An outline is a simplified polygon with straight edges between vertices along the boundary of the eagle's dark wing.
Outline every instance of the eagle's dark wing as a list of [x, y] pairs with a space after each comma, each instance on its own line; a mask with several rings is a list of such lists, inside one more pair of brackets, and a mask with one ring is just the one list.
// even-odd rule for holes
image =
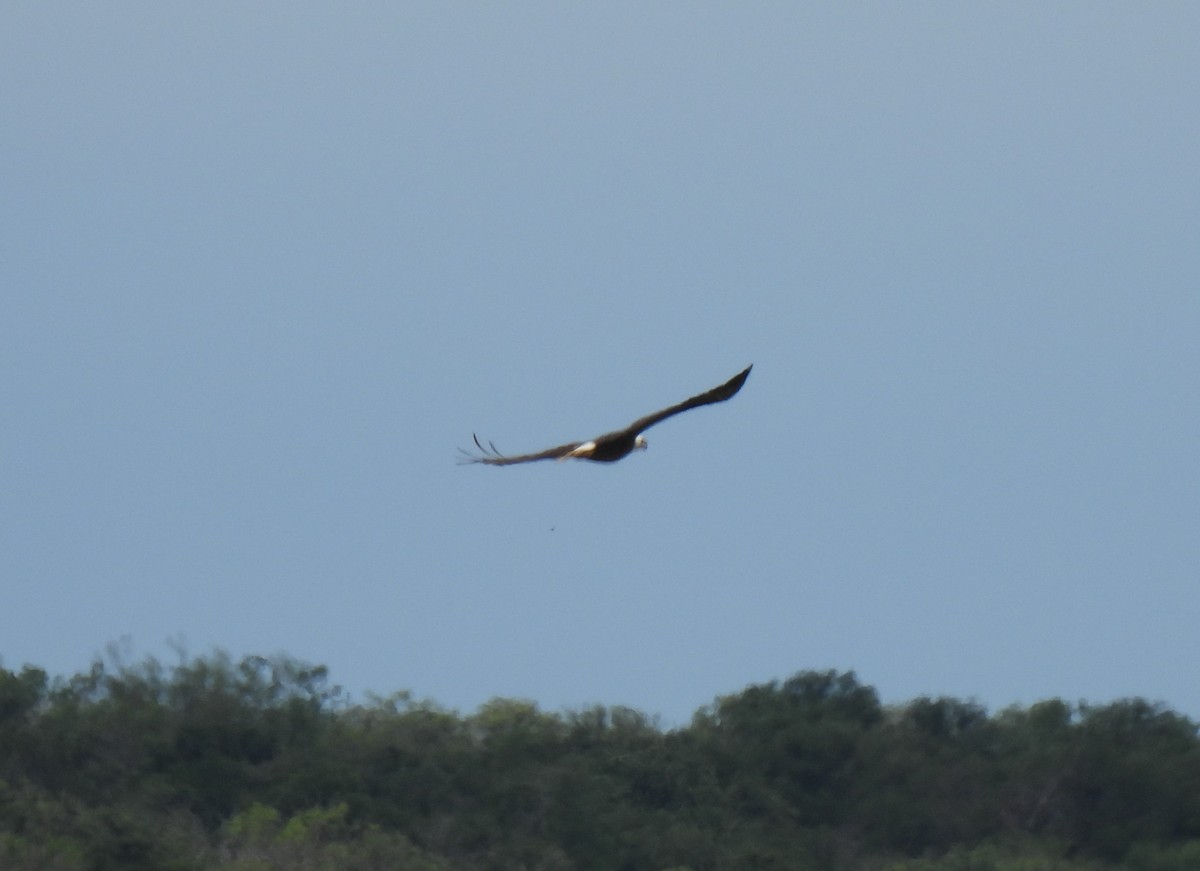
[[692, 397], [682, 402], [638, 419], [622, 432], [638, 434], [672, 416], [694, 408], [727, 400], [739, 392], [753, 367], [752, 365], [722, 385]]
[[490, 441], [485, 445], [480, 442], [477, 436], [473, 435], [474, 442], [479, 450], [480, 454], [472, 454], [459, 448], [464, 457], [460, 463], [475, 463], [493, 465], [508, 465], [550, 459], [561, 459], [571, 451], [585, 443], [581, 442], [574, 442], [547, 449], [540, 452], [522, 455], [508, 456], [501, 454]]

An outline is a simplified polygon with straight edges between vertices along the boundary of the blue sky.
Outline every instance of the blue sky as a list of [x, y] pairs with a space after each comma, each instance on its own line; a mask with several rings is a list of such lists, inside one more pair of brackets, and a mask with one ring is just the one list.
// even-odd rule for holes
[[[1050, 697], [1100, 702], [1135, 694], [1200, 714], [1200, 159], [1200, 7], [1193, 4], [390, 4], [9, 4], [0, 16], [0, 285], [1, 662], [74, 674], [116, 641], [140, 655], [282, 653], [324, 665], [357, 697], [403, 689], [466, 712], [494, 696], [529, 697], [551, 711], [596, 703], [631, 705], [677, 725], [716, 696], [808, 668], [854, 670], [890, 703], [929, 693], [971, 698], [994, 709]], [[650, 449], [611, 467], [567, 462], [498, 469], [454, 464], [474, 430], [512, 453], [591, 436], [719, 383], [752, 362], [755, 371], [735, 400], [670, 420], [649, 433]]]

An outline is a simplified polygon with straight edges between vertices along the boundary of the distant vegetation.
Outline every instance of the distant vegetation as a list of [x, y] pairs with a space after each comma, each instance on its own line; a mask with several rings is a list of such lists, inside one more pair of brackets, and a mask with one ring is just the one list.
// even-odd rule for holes
[[467, 716], [401, 695], [356, 705], [327, 681], [326, 670], [284, 658], [231, 660], [218, 654], [167, 667], [151, 659], [134, 666], [96, 664], [86, 673], [54, 681], [38, 668], [0, 672], [0, 867], [8, 871], [165, 871], [290, 871], [503, 869], [507, 871], [631, 871], [759, 869], [845, 871], [1190, 871], [1200, 870], [1200, 743], [1195, 722], [1136, 698], [1098, 707], [1051, 701], [990, 715], [976, 704], [947, 698], [924, 698], [889, 708], [851, 673], [805, 672], [721, 698], [681, 729], [665, 732], [636, 710], [600, 707], [550, 714], [523, 700], [496, 700]]

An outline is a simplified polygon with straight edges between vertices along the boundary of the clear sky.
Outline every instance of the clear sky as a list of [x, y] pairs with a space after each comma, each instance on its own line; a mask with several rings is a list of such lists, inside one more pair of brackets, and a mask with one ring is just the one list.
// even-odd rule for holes
[[[716, 696], [805, 669], [853, 669], [888, 702], [944, 693], [996, 708], [1052, 697], [1100, 703], [1136, 694], [1200, 717], [1200, 5], [1189, 3], [543, 4], [7, 3], [0, 24], [0, 658], [71, 675], [122, 638], [132, 655], [285, 653], [321, 665], [358, 698], [405, 689], [466, 713], [493, 696], [532, 698], [549, 711], [598, 703], [630, 705], [679, 725]], [[672, 419], [649, 432], [650, 449], [613, 466], [558, 462], [499, 469], [454, 463], [474, 431], [514, 453], [593, 436], [723, 381], [752, 362], [755, 371], [734, 400]]]

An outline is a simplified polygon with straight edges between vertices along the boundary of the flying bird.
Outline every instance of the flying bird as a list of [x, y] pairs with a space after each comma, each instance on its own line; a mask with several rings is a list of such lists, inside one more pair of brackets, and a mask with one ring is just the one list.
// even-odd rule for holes
[[673, 416], [694, 408], [727, 400], [739, 392], [752, 369], [752, 365], [723, 384], [684, 401], [638, 419], [626, 428], [601, 435], [588, 441], [569, 443], [534, 453], [510, 456], [502, 454], [489, 440], [485, 446], [477, 436], [472, 436], [479, 453], [475, 455], [459, 449], [465, 458], [459, 462], [492, 465], [509, 465], [550, 459], [561, 460], [573, 458], [602, 462], [616, 462], [636, 450], [645, 450], [648, 444], [642, 433], [651, 427]]

